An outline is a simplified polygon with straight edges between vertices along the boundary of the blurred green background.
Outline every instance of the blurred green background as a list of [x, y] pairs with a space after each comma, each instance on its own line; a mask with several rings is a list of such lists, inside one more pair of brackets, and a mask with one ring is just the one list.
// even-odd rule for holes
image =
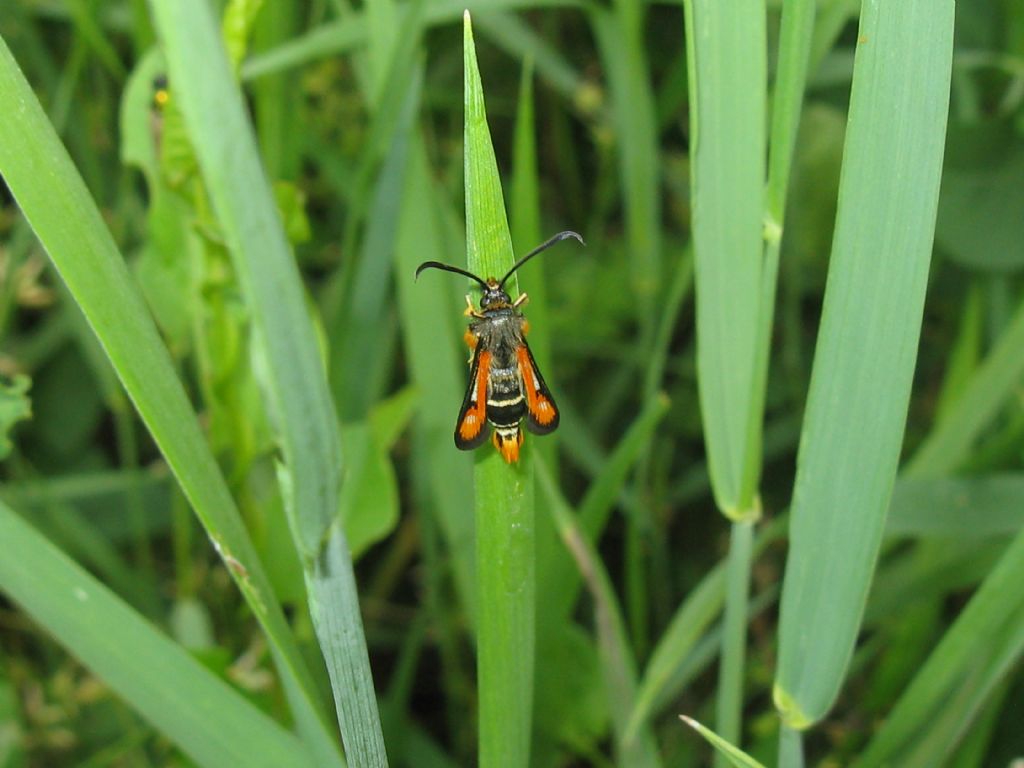
[[[608, 573], [634, 671], [649, 698], [650, 732], [664, 766], [704, 765], [711, 751], [676, 715], [715, 723], [724, 567], [731, 533], [712, 496], [698, 394], [693, 290], [691, 83], [682, 3], [470, 2], [489, 122], [517, 255], [564, 228], [581, 232], [588, 246], [560, 245], [521, 270], [532, 349], [561, 410], [561, 427], [551, 438], [526, 437], [537, 463], [538, 617], [531, 765], [621, 765], [624, 726], [605, 695], [608, 671], [592, 597], [556, 536], [550, 508], [578, 511]], [[474, 456], [458, 453], [450, 441], [466, 381], [462, 280], [432, 272], [413, 282], [414, 266], [429, 259], [465, 265], [462, 4], [273, 0], [238, 4], [225, 33], [327, 370], [344, 459], [340, 501], [391, 764], [473, 765], [477, 757], [473, 600], [473, 572]], [[992, 573], [1024, 519], [1024, 347], [1020, 276], [1024, 260], [1024, 4], [1013, 0], [975, 0], [957, 7], [949, 119], [933, 255], [902, 456], [963, 436], [936, 472], [900, 474], [858, 645], [839, 701], [804, 743], [809, 764], [846, 765], [862, 752], [983, 580]], [[223, 223], [199, 174], [195, 146], [143, 0], [2, 0], [0, 33], [67, 148], [153, 315], [327, 712], [330, 694], [279, 483], [279, 426], [265, 408], [263, 357]], [[293, 717], [264, 634], [202, 529], [84, 319], [7, 189], [0, 186], [0, 479], [1, 500], [260, 711], [289, 728]], [[746, 657], [741, 684], [743, 747], [765, 764], [775, 764], [779, 723], [772, 704], [779, 592], [786, 560], [785, 528], [828, 270], [858, 36], [858, 2], [818, 2], [786, 207], [765, 402], [760, 502], [765, 517], [754, 537]], [[196, 757], [116, 694], [14, 601], [0, 596], [0, 765], [189, 765]], [[1002, 765], [1024, 754], [1024, 677], [1020, 675], [1024, 597], [1013, 594], [987, 668], [956, 667], [962, 684], [922, 730], [904, 735], [905, 764]], [[782, 3], [767, 2], [767, 85], [771, 107]], [[912, 752], [942, 725], [948, 738], [939, 755]], [[660, 651], [672, 659], [662, 677], [645, 676]], [[691, 638], [668, 633], [683, 606]], [[107, 625], [112, 643], [131, 647], [131, 632]], [[21, 557], [0, 539], [0, 559]]]

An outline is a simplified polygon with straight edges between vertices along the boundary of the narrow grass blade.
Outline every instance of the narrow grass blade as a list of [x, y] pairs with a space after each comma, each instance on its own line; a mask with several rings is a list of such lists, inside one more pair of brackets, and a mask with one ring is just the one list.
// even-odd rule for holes
[[[668, 409], [669, 405], [667, 398], [663, 396], [650, 400], [628, 429], [611, 454], [596, 473], [596, 480], [589, 487], [579, 506], [580, 524], [590, 541], [598, 541], [603, 533], [615, 504], [629, 475]], [[541, 549], [540, 570], [546, 588], [540, 609], [540, 622], [546, 624], [560, 624], [570, 616], [579, 594], [581, 583], [578, 571], [573, 562]]]
[[[919, 730], [927, 726], [948, 703], [948, 699], [965, 681], [966, 676], [979, 673], [987, 677], [989, 686], [999, 678], [998, 672], [1017, 659], [1024, 649], [1024, 533], [1021, 532], [948, 631], [889, 715], [884, 726], [861, 757], [860, 766], [882, 765], [888, 756], [913, 743]], [[995, 676], [991, 671], [994, 660], [999, 662]]]
[[0, 172], [20, 207], [100, 341], [120, 379], [253, 612], [265, 630], [300, 730], [318, 761], [328, 766], [341, 761], [333, 740], [326, 730], [318, 695], [218, 467], [210, 451], [162, 341], [95, 204], [2, 40], [0, 40], [0, 114]]
[[[311, 611], [317, 635], [330, 675], [335, 703], [341, 725], [346, 756], [350, 765], [384, 768], [388, 763], [367, 654], [361, 621], [358, 616], [358, 595], [352, 573], [353, 566], [342, 524], [339, 520], [331, 528], [326, 541], [312, 568], [306, 570], [306, 582]], [[348, 606], [357, 606], [356, 622], [344, 608]]]
[[423, 68], [419, 67], [403, 83], [406, 94], [398, 122], [394, 127], [390, 147], [371, 194], [363, 240], [346, 302], [331, 333], [334, 337], [331, 364], [331, 377], [341, 417], [345, 424], [365, 417], [374, 400], [380, 393], [368, 382], [376, 382], [387, 361], [386, 357], [389, 347], [384, 336], [388, 332], [389, 292], [391, 286], [392, 254], [402, 202], [402, 189], [406, 172], [409, 139], [419, 102]]
[[[153, 5], [170, 72], [210, 196], [224, 233], [265, 359], [263, 384], [283, 447], [282, 488], [293, 538], [305, 566], [314, 620], [319, 629], [345, 625], [345, 631], [318, 635], [335, 690], [339, 719], [349, 761], [357, 765], [384, 765], [386, 758], [353, 574], [342, 529], [336, 524], [342, 465], [337, 421], [301, 283], [258, 153], [254, 136], [208, 5], [201, 0], [161, 0]], [[329, 550], [341, 548], [346, 556], [337, 557]], [[325, 561], [335, 566], [324, 576]]]
[[778, 768], [803, 768], [804, 764], [803, 745], [803, 736], [801, 731], [790, 728], [780, 723], [779, 742], [779, 757]]
[[756, 478], [744, 478], [748, 433], [755, 389], [754, 368], [762, 285], [762, 225], [765, 174], [766, 26], [764, 5], [752, 0], [731, 6], [710, 0], [689, 0], [686, 9], [687, 50], [690, 70], [693, 221], [695, 256], [698, 384], [712, 486], [719, 510], [734, 520], [758, 515], [754, 501]]
[[738, 748], [695, 720], [681, 714], [680, 719], [698, 733], [736, 768], [765, 768], [762, 764], [755, 760]]
[[[763, 4], [750, 0], [731, 6], [708, 0], [689, 0], [685, 7], [691, 117], [691, 175], [696, 311], [698, 390], [713, 494], [720, 511], [734, 523], [730, 548], [729, 588], [717, 708], [717, 727], [726, 741], [739, 742], [752, 523], [760, 516], [757, 488], [761, 457], [761, 425], [772, 302], [766, 299], [762, 263], [762, 220], [764, 212], [766, 81], [766, 14]], [[767, 298], [774, 298], [774, 274], [769, 278]]]
[[945, 411], [942, 417], [908, 463], [904, 471], [907, 476], [933, 476], [956, 469], [967, 457], [979, 436], [998, 414], [1017, 389], [1024, 374], [1024, 308], [1023, 301], [993, 349], [962, 387], [961, 393]]
[[[668, 693], [676, 686], [679, 671], [694, 653], [696, 648], [708, 635], [708, 628], [721, 612], [726, 593], [727, 575], [725, 564], [720, 564], [710, 571], [690, 593], [676, 611], [653, 651], [641, 678], [634, 709], [629, 718], [627, 737], [665, 700]], [[760, 531], [753, 544], [751, 559], [755, 558], [770, 544], [782, 536], [784, 529], [781, 520], [777, 519]], [[760, 609], [753, 605], [747, 613], [752, 614]]]
[[267, 382], [272, 409], [280, 420], [285, 457], [293, 477], [292, 521], [298, 546], [304, 558], [314, 557], [337, 511], [337, 495], [341, 468], [336, 420], [299, 275], [259, 158], [241, 95], [233, 80], [216, 25], [207, 6], [198, 0], [174, 2], [158, 1], [153, 6], [169, 69], [209, 191], [266, 354], [268, 363]]
[[[939, 711], [922, 724], [922, 729], [896, 755], [896, 759], [887, 762], [911, 768], [928, 768], [932, 766], [953, 764], [952, 755], [977, 730], [983, 710], [994, 703], [998, 704], [1014, 677], [1014, 671], [1024, 651], [1024, 611], [1019, 611], [1017, 615], [999, 635], [985, 640], [977, 649], [978, 653], [971, 667], [960, 682], [944, 696]], [[983, 763], [980, 757], [974, 764]]]
[[786, 215], [786, 206], [790, 175], [800, 122], [815, 15], [815, 0], [794, 0], [784, 4], [780, 23], [779, 56], [772, 102], [770, 148], [765, 196], [764, 253], [758, 335], [755, 360], [753, 402], [749, 416], [743, 482], [756, 489], [763, 464], [764, 416], [769, 364], [772, 342], [779, 263]]
[[[518, 466], [506, 465], [498, 453], [484, 445], [475, 467], [478, 609], [477, 654], [479, 710], [479, 763], [483, 768], [528, 766], [530, 758], [535, 633], [534, 592], [535, 569], [533, 467], [528, 441]], [[504, 275], [515, 261], [497, 166], [486, 117], [482, 85], [477, 63], [469, 12], [464, 15], [465, 115], [465, 179], [467, 258], [469, 271], [486, 277]], [[518, 281], [514, 274], [505, 288], [511, 296], [519, 295]]]
[[852, 653], [878, 551], [898, 461], [916, 355], [933, 236], [945, 130], [952, 51], [953, 3], [915, 0], [893, 5], [868, 0], [863, 8], [840, 190], [840, 205], [796, 476], [780, 622], [780, 654], [775, 687], [775, 701], [789, 727], [806, 728], [825, 715], [837, 695]]
[[17, 556], [0, 557], [0, 589], [22, 606], [26, 612], [199, 765], [214, 767], [233, 765], [260, 766], [314, 766], [314, 760], [299, 741], [140, 616], [93, 577], [68, 558], [5, 505], [0, 502], [0, 541]]
[[[362, 13], [353, 13], [340, 20], [320, 25], [304, 35], [251, 58], [242, 68], [242, 77], [248, 80], [279, 72], [324, 58], [341, 54], [365, 44], [368, 33], [367, 17]], [[466, 2], [462, 0], [444, 0], [440, 2], [431, 2], [426, 5], [425, 21], [428, 25], [435, 26], [455, 22], [468, 6], [485, 5], [478, 2]], [[489, 0], [485, 3], [487, 12], [543, 7], [583, 7], [583, 0]]]
[[596, 6], [592, 6], [591, 18], [604, 70], [608, 78], [609, 99], [616, 136], [627, 240], [641, 323], [650, 329], [655, 317], [652, 311], [660, 288], [661, 270], [661, 204], [656, 112], [639, 21], [642, 7], [638, 4], [620, 3], [612, 11]]
[[751, 573], [754, 522], [750, 520], [736, 520], [730, 526], [730, 540], [726, 568], [726, 595], [723, 622], [723, 644], [716, 704], [716, 728], [723, 735], [740, 744], [742, 736], [742, 721], [749, 596]]
[[473, 543], [474, 520], [471, 499], [466, 490], [473, 483], [471, 455], [454, 449], [452, 435], [468, 372], [465, 346], [451, 343], [464, 332], [458, 311], [457, 292], [442, 290], [424, 280], [414, 282], [413, 275], [417, 266], [425, 260], [450, 261], [452, 255], [444, 251], [444, 240], [440, 225], [439, 190], [432, 184], [423, 140], [417, 135], [412, 141], [396, 246], [398, 295], [406, 361], [420, 398], [415, 424], [417, 444], [414, 461], [423, 462], [431, 493], [431, 513], [437, 517], [447, 542], [457, 589], [470, 616], [475, 616], [474, 554]]
[[927, 477], [898, 479], [894, 489], [885, 532], [887, 537], [946, 537], [955, 539], [974, 538], [1014, 534], [1024, 526], [1024, 473], [1004, 473], [967, 478]]
[[557, 527], [563, 542], [569, 551], [594, 600], [595, 628], [616, 745], [617, 765], [655, 768], [661, 764], [652, 733], [648, 725], [641, 725], [627, 738], [628, 719], [634, 705], [636, 694], [636, 661], [630, 648], [620, 607], [609, 576], [592, 542], [565, 504], [546, 469], [542, 466], [538, 473]]
[[[542, 242], [540, 201], [534, 97], [533, 61], [527, 61], [522, 70], [515, 127], [510, 213], [512, 238], [516, 254], [524, 254]], [[547, 296], [547, 282], [544, 275], [547, 262], [543, 259], [534, 259], [519, 270], [518, 275], [530, 289], [529, 307], [531, 323], [530, 346], [549, 386], [553, 386], [555, 380], [551, 371], [550, 326]], [[555, 457], [555, 441], [550, 439], [544, 442], [551, 450], [545, 449], [546, 459]], [[551, 438], [557, 438], [557, 431]]]

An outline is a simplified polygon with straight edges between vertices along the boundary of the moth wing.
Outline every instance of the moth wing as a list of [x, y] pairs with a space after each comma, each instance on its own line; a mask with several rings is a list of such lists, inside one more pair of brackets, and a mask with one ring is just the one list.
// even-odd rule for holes
[[543, 435], [553, 432], [559, 424], [559, 411], [528, 346], [524, 338], [517, 349], [517, 355], [527, 407], [526, 427], [534, 434]]
[[491, 358], [491, 353], [480, 341], [474, 351], [467, 390], [458, 417], [454, 438], [456, 447], [462, 450], [471, 450], [486, 442], [490, 430], [486, 418], [486, 407], [487, 387]]

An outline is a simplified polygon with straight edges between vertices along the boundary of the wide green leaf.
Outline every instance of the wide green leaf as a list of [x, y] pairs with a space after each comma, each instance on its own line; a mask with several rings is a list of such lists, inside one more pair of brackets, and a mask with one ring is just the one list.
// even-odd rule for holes
[[798, 462], [791, 516], [790, 542], [781, 605], [779, 658], [774, 697], [787, 725], [804, 729], [825, 715], [837, 695], [851, 657], [878, 552], [901, 447], [922, 316], [940, 181], [952, 54], [953, 2], [916, 0], [894, 4], [868, 0], [863, 5], [840, 190], [840, 204]]

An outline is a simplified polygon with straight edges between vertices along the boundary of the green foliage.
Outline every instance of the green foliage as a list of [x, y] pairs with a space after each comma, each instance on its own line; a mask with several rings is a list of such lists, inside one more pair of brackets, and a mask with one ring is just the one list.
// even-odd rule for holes
[[[344, 2], [7, 0], [0, 7], [0, 394], [0, 765], [700, 766], [705, 765], [1004, 765], [1019, 756], [1024, 644], [1024, 316], [1020, 213], [1024, 99], [1020, 4], [979, 0], [953, 18], [950, 0], [643, 3], [511, 0], [464, 3], [442, 0]], [[506, 287], [529, 295], [530, 344], [562, 413], [555, 435], [527, 435], [519, 464], [509, 467], [490, 446], [458, 452], [451, 436], [467, 382], [465, 294], [477, 301], [477, 284], [415, 267], [430, 259], [498, 276], [548, 234], [578, 230], [588, 245], [563, 244], [527, 264]]]

